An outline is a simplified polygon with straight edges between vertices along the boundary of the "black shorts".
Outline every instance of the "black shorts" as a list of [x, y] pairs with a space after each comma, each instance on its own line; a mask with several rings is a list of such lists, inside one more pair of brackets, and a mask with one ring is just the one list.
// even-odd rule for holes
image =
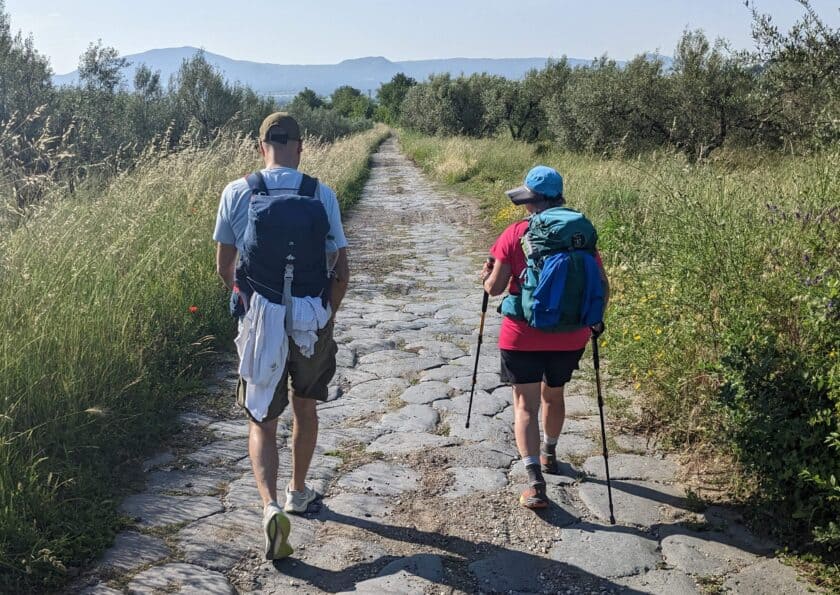
[[570, 351], [518, 351], [501, 349], [501, 381], [511, 384], [523, 384], [545, 382], [547, 386], [554, 388], [563, 386], [571, 380], [573, 372], [579, 368], [579, 362], [585, 349]]

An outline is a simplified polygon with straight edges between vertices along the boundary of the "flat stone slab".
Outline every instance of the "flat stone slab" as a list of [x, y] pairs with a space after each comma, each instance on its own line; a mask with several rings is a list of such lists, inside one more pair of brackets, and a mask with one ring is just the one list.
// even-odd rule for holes
[[469, 372], [462, 366], [452, 365], [450, 364], [431, 369], [426, 370], [420, 373], [420, 378], [421, 382], [430, 381], [448, 381], [451, 379], [460, 377], [467, 373], [471, 373], [471, 369]]
[[627, 453], [644, 454], [650, 450], [654, 450], [656, 447], [655, 439], [633, 434], [616, 434], [612, 436], [619, 449]]
[[513, 429], [512, 425], [504, 421], [497, 419], [481, 415], [473, 414], [470, 420], [470, 428], [465, 428], [466, 415], [457, 413], [451, 413], [446, 415], [445, 420], [449, 428], [449, 435], [473, 441], [492, 440], [498, 441], [502, 440], [506, 441], [512, 438]]
[[725, 534], [716, 532], [708, 532], [691, 533], [679, 534], [669, 535], [660, 541], [663, 557], [667, 563], [691, 575], [704, 576], [721, 576], [732, 572], [757, 561], [757, 556], [733, 546], [727, 543], [728, 538]]
[[365, 364], [358, 366], [360, 370], [369, 372], [375, 374], [381, 378], [392, 378], [405, 377], [417, 374], [428, 369], [437, 367], [444, 364], [444, 360], [438, 357], [420, 356], [403, 359], [398, 359], [386, 362]]
[[229, 471], [216, 468], [201, 467], [196, 469], [184, 470], [173, 470], [169, 471], [161, 470], [153, 471], [147, 475], [146, 490], [161, 493], [167, 492], [173, 495], [209, 496], [218, 494], [226, 482], [230, 480], [233, 474]]
[[335, 375], [333, 379], [333, 384], [348, 387], [354, 386], [378, 379], [376, 375], [365, 372], [352, 368], [346, 368], [338, 367]]
[[449, 359], [460, 357], [466, 354], [463, 349], [449, 342], [434, 340], [423, 340], [407, 343], [402, 349], [410, 351], [415, 351], [420, 355], [433, 355]]
[[357, 358], [356, 352], [344, 345], [339, 345], [335, 358], [337, 366], [351, 368], [355, 366]]
[[417, 358], [417, 354], [412, 353], [396, 349], [391, 349], [389, 350], [381, 350], [370, 353], [359, 358], [359, 365], [386, 363], [390, 363], [394, 361], [413, 359]]
[[400, 395], [400, 399], [408, 403], [415, 404], [428, 404], [436, 400], [448, 398], [453, 389], [448, 384], [438, 381], [430, 381], [428, 382], [422, 382], [409, 387]]
[[813, 592], [804, 581], [799, 580], [796, 571], [775, 559], [768, 559], [743, 569], [730, 577], [724, 582], [723, 587], [733, 593], [755, 595], [802, 595]]
[[[319, 540], [308, 545], [303, 552], [296, 556], [312, 567], [313, 579], [323, 578], [323, 569], [338, 573], [345, 570], [348, 565], [348, 560], [362, 560], [370, 562], [389, 555], [387, 550], [379, 544], [368, 540], [350, 538], [328, 533], [330, 538], [326, 540]], [[305, 575], [296, 574], [297, 578], [308, 579]], [[351, 577], [344, 577], [345, 582]], [[328, 521], [327, 525], [335, 524]]]
[[467, 444], [443, 450], [442, 454], [446, 463], [453, 466], [472, 467], [483, 467], [495, 469], [507, 469], [518, 455], [506, 444], [496, 443], [489, 440], [478, 444]]
[[[474, 415], [494, 416], [507, 407], [510, 403], [510, 399], [496, 394], [491, 394], [483, 390], [477, 389], [473, 396], [472, 413]], [[465, 393], [452, 398], [436, 401], [431, 405], [441, 411], [466, 415], [469, 405], [469, 394]]]
[[371, 339], [358, 339], [346, 344], [348, 348], [353, 350], [359, 359], [369, 354], [385, 351], [390, 351], [396, 349], [396, 344], [393, 340], [373, 338]]
[[157, 561], [165, 558], [172, 553], [162, 539], [130, 531], [126, 531], [117, 535], [113, 546], [104, 553], [98, 566], [105, 571], [117, 573], [127, 573], [134, 569]]
[[444, 574], [444, 569], [442, 560], [439, 556], [431, 554], [416, 554], [414, 555], [400, 558], [388, 564], [378, 573], [378, 577], [385, 577], [402, 572], [407, 572], [416, 577], [422, 578], [437, 583], [442, 579]]
[[406, 570], [402, 570], [395, 573], [362, 581], [356, 584], [354, 591], [341, 591], [340, 595], [423, 595], [438, 585], [434, 582], [417, 576]]
[[[610, 474], [612, 479], [638, 480], [664, 482], [674, 482], [679, 466], [671, 460], [632, 454], [615, 454], [609, 457]], [[583, 470], [588, 474], [600, 479], [605, 479], [605, 470], [603, 457], [591, 457], [583, 463]]]
[[762, 555], [769, 555], [779, 549], [779, 544], [766, 537], [759, 536], [753, 533], [745, 526], [743, 517], [740, 513], [722, 506], [709, 506], [703, 512], [701, 516], [714, 530], [725, 533], [728, 537], [730, 544], [750, 552]]
[[420, 450], [426, 450], [454, 445], [461, 442], [456, 438], [421, 432], [399, 432], [382, 435], [366, 447], [366, 452], [380, 452], [386, 454], [404, 454]]
[[177, 533], [174, 538], [186, 562], [221, 572], [226, 572], [251, 551], [259, 551], [263, 544], [261, 537], [261, 511], [257, 508], [243, 508], [230, 512], [220, 514], [192, 523]]
[[390, 397], [401, 393], [410, 385], [407, 381], [401, 378], [385, 378], [365, 382], [354, 386], [344, 395], [348, 400], [355, 399], [376, 401], [385, 400]]
[[324, 403], [318, 407], [318, 416], [322, 426], [326, 428], [336, 425], [344, 426], [347, 419], [365, 417], [388, 410], [388, 405], [385, 396], [367, 398], [343, 398], [333, 402]]
[[393, 412], [383, 415], [378, 424], [378, 427], [393, 431], [406, 432], [430, 432], [436, 428], [439, 418], [439, 414], [435, 409], [427, 405], [415, 404], [410, 404]]
[[455, 498], [472, 495], [476, 492], [494, 492], [504, 488], [507, 484], [507, 477], [501, 470], [482, 467], [456, 467], [448, 470], [453, 476], [453, 483], [449, 490], [442, 495], [446, 498]]
[[214, 442], [204, 446], [192, 453], [185, 455], [188, 460], [204, 465], [223, 464], [236, 462], [248, 456], [248, 446], [247, 439], [235, 439], [233, 440], [222, 440]]
[[679, 570], [653, 570], [644, 574], [627, 578], [617, 579], [616, 583], [627, 588], [655, 595], [699, 595], [703, 593], [692, 578]]
[[102, 583], [101, 583], [88, 587], [78, 592], [78, 595], [123, 595], [123, 591], [114, 589]]
[[197, 520], [220, 512], [224, 510], [219, 498], [201, 496], [195, 497], [182, 497], [170, 496], [153, 493], [143, 493], [130, 496], [123, 501], [120, 507], [122, 513], [137, 520], [138, 524], [143, 527], [160, 527], [172, 524]]
[[505, 550], [494, 555], [471, 563], [468, 567], [478, 582], [480, 592], [507, 593], [541, 593], [543, 588], [543, 582], [539, 575], [550, 571], [555, 563], [543, 557], [513, 550]]
[[392, 463], [382, 462], [373, 462], [365, 465], [343, 476], [338, 482], [339, 487], [353, 492], [371, 495], [384, 496], [395, 496], [407, 491], [416, 489], [419, 485], [420, 475], [414, 471], [406, 467]]
[[[504, 385], [497, 373], [489, 372], [480, 372], [476, 378], [476, 388], [487, 391], [491, 391]], [[472, 385], [472, 376], [470, 371], [470, 376], [462, 376], [451, 379], [448, 383], [451, 387], [461, 391], [468, 392]], [[512, 397], [508, 390], [507, 401], [509, 402]]]
[[[649, 527], [664, 522], [671, 522], [685, 516], [688, 512], [685, 508], [684, 494], [679, 487], [663, 484], [629, 481], [612, 481], [612, 490], [615, 517], [618, 523], [645, 527]], [[607, 522], [609, 518], [607, 491], [605, 483], [588, 481], [579, 485], [578, 493], [588, 510], [596, 517]]]
[[324, 505], [327, 509], [326, 518], [331, 518], [330, 512], [357, 519], [366, 520], [381, 521], [389, 516], [392, 510], [393, 499], [379, 496], [349, 493], [342, 493], [324, 499]]
[[235, 591], [223, 574], [190, 564], [180, 563], [173, 563], [160, 566], [156, 566], [142, 572], [135, 576], [128, 586], [128, 593], [133, 594], [139, 594], [179, 593], [186, 595], [233, 595]]
[[[600, 442], [579, 434], [563, 433], [558, 438], [558, 442], [556, 446], [556, 453], [559, 461], [573, 457], [580, 457], [589, 455], [599, 451], [601, 447]], [[610, 457], [610, 469], [612, 473], [612, 454]], [[601, 457], [601, 463], [603, 467], [603, 458]]]
[[597, 404], [594, 395], [587, 397], [572, 394], [568, 389], [565, 391], [564, 403], [567, 416], [581, 416], [598, 415], [598, 410]]
[[142, 466], [145, 473], [153, 469], [169, 465], [177, 460], [175, 456], [172, 452], [167, 451], [156, 455], [144, 461]]
[[654, 540], [592, 524], [586, 524], [584, 528], [571, 527], [560, 530], [560, 539], [550, 551], [550, 557], [554, 560], [562, 562], [587, 573], [601, 577], [614, 578], [639, 574], [656, 568], [661, 559], [657, 551], [658, 543]]
[[599, 416], [583, 417], [573, 418], [567, 417], [564, 423], [563, 430], [563, 434], [580, 434], [588, 436], [597, 436], [600, 442], [600, 427]]
[[247, 438], [249, 433], [249, 424], [244, 418], [240, 420], [227, 420], [215, 422], [208, 425], [208, 429], [214, 432], [219, 437], [228, 439], [239, 438]]

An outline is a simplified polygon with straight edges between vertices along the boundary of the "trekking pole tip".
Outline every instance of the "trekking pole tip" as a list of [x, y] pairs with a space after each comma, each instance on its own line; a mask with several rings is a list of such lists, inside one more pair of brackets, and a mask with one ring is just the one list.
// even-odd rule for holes
[[611, 515], [610, 518], [610, 523], [611, 525], [615, 525], [616, 523], [616, 521], [613, 515]]

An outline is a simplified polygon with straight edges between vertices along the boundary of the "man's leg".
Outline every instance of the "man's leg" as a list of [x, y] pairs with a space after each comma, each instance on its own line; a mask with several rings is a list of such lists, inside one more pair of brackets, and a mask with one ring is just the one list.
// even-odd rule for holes
[[278, 454], [276, 438], [277, 424], [277, 418], [266, 422], [259, 423], [252, 420], [249, 421], [249, 454], [258, 489], [264, 505], [277, 501], [277, 488]]
[[527, 457], [537, 457], [539, 453], [540, 438], [539, 434], [538, 415], [540, 403], [541, 383], [518, 384], [513, 384], [514, 429], [517, 447], [524, 461]]
[[299, 492], [303, 492], [305, 488], [305, 479], [310, 466], [317, 440], [318, 431], [317, 400], [300, 397], [293, 395], [291, 399], [293, 407], [293, 420], [292, 451], [293, 463], [291, 483], [291, 490]]

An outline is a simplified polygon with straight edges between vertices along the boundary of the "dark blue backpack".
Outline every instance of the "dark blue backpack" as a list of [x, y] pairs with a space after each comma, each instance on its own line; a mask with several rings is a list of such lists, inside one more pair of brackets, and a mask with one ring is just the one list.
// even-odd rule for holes
[[258, 171], [245, 177], [252, 194], [249, 203], [248, 222], [236, 271], [234, 291], [231, 298], [231, 311], [234, 316], [243, 316], [254, 290], [273, 303], [283, 303], [286, 264], [292, 264], [294, 269], [291, 291], [293, 297], [321, 297], [326, 306], [329, 280], [326, 262], [326, 240], [330, 228], [325, 206], [316, 196], [318, 180], [304, 174], [297, 194], [270, 195], [262, 173]]

